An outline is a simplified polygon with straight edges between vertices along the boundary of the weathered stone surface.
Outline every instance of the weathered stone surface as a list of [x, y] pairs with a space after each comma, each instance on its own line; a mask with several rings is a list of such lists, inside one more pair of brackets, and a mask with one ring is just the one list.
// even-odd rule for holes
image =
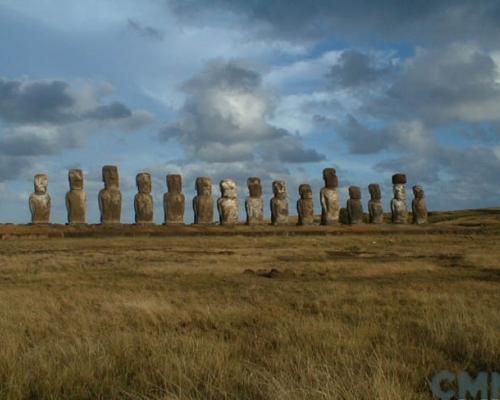
[[79, 169], [71, 169], [68, 173], [68, 177], [70, 189], [66, 195], [66, 203], [68, 224], [86, 224], [86, 194], [84, 190], [84, 178], [83, 171]]
[[152, 224], [154, 215], [154, 203], [152, 193], [152, 186], [151, 175], [148, 173], [140, 173], [136, 175], [136, 184], [138, 189], [138, 193], [136, 194], [134, 199], [135, 221], [136, 224]]
[[220, 188], [221, 196], [217, 202], [217, 206], [219, 214], [219, 220], [221, 225], [233, 225], [238, 223], [239, 217], [239, 209], [237, 195], [237, 187], [235, 181], [231, 179], [225, 179], [220, 182]]
[[424, 190], [419, 184], [413, 187], [414, 198], [412, 202], [413, 222], [415, 224], [423, 224], [427, 223], [428, 219], [428, 214], [425, 196]]
[[260, 178], [256, 177], [251, 177], [247, 179], [247, 184], [249, 191], [249, 197], [246, 198], [245, 203], [246, 214], [247, 216], [246, 223], [249, 225], [255, 224], [259, 224], [263, 223], [264, 219], [264, 204], [262, 196], [262, 188]]
[[182, 179], [181, 175], [172, 174], [166, 176], [168, 192], [164, 194], [164, 216], [165, 224], [184, 224], [185, 197], [182, 191]]
[[314, 222], [314, 210], [312, 190], [310, 184], [301, 184], [299, 187], [299, 192], [300, 198], [297, 202], [298, 221], [297, 224], [300, 225], [312, 225]]
[[399, 184], [403, 184], [403, 185], [407, 183], [406, 175], [401, 173], [397, 173], [392, 176], [392, 181], [393, 185]]
[[320, 201], [322, 210], [321, 219], [321, 225], [328, 225], [339, 223], [340, 201], [340, 197], [337, 189], [338, 185], [338, 179], [334, 168], [325, 168], [323, 171], [323, 177], [325, 185], [320, 192]]
[[118, 170], [116, 166], [107, 165], [102, 168], [102, 176], [104, 184], [104, 189], [101, 190], [98, 197], [99, 201], [99, 207], [101, 215], [101, 224], [109, 224], [120, 223], [121, 215], [122, 196], [119, 187], [119, 179]]
[[347, 208], [343, 207], [344, 208], [340, 208], [339, 213], [339, 223], [344, 225], [348, 225], [349, 223], [349, 218]]
[[406, 193], [406, 189], [404, 184], [394, 184], [393, 187], [394, 197], [391, 201], [392, 223], [397, 224], [407, 224], [407, 212]]
[[349, 224], [359, 224], [363, 223], [363, 208], [361, 200], [361, 191], [360, 187], [356, 186], [350, 186], [348, 190], [349, 192], [349, 197], [350, 197], [347, 201], [347, 208], [348, 218]]
[[51, 203], [51, 198], [47, 192], [48, 184], [48, 176], [45, 174], [37, 174], [34, 178], [34, 193], [30, 194], [29, 203], [31, 214], [31, 220], [32, 224], [46, 224], [50, 223]]
[[336, 170], [333, 168], [327, 168], [323, 169], [323, 178], [325, 183], [325, 187], [330, 188], [337, 188], [338, 186], [338, 178], [336, 174]]
[[288, 223], [288, 214], [289, 216], [288, 208], [287, 189], [285, 181], [273, 181], [272, 186], [274, 197], [270, 200], [271, 216], [271, 221], [273, 225], [283, 225]]
[[381, 200], [381, 192], [379, 184], [370, 184], [368, 187], [370, 194], [371, 198], [368, 203], [369, 215], [369, 222], [373, 224], [379, 224], [383, 223], [384, 215], [383, 206]]
[[212, 224], [214, 219], [213, 212], [214, 207], [212, 195], [212, 183], [210, 178], [206, 177], [198, 177], [195, 184], [197, 195], [193, 199], [194, 221], [195, 224]]

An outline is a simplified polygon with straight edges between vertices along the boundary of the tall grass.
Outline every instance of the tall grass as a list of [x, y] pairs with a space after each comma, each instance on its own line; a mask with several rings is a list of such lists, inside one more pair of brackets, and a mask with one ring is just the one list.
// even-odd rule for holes
[[431, 399], [428, 383], [434, 373], [443, 369], [458, 371], [500, 370], [500, 277], [498, 236], [395, 235], [337, 236], [333, 237], [205, 238], [169, 238], [25, 240], [0, 242], [0, 399], [9, 399], [317, 399]]

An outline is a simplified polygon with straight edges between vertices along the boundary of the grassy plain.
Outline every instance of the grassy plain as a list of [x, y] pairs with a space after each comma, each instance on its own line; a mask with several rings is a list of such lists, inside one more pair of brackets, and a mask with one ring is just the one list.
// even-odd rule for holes
[[335, 399], [430, 399], [429, 381], [434, 373], [443, 369], [458, 371], [500, 370], [500, 215], [487, 213], [433, 214], [433, 223], [481, 228], [470, 233], [380, 233], [296, 236], [219, 236], [49, 239], [0, 240], [0, 399]]

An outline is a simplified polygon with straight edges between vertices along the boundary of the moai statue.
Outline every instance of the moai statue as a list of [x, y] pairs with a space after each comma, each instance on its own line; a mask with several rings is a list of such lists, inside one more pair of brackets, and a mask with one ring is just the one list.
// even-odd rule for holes
[[193, 199], [194, 221], [195, 224], [212, 224], [214, 219], [213, 214], [213, 207], [214, 209], [212, 194], [212, 183], [210, 178], [206, 177], [198, 177], [195, 184], [197, 195]]
[[272, 188], [274, 196], [270, 201], [271, 213], [271, 221], [273, 225], [282, 225], [288, 223], [288, 208], [287, 189], [285, 181], [273, 181]]
[[51, 198], [47, 192], [48, 184], [48, 176], [45, 174], [37, 174], [34, 178], [34, 193], [31, 194], [29, 198], [29, 203], [31, 214], [31, 218], [32, 224], [46, 224], [50, 223], [51, 202]]
[[75, 224], [86, 224], [86, 194], [84, 191], [84, 178], [83, 171], [79, 169], [71, 169], [68, 173], [68, 177], [70, 189], [66, 195], [66, 203], [68, 224], [72, 225]]
[[247, 225], [258, 224], [263, 223], [264, 217], [262, 193], [262, 188], [260, 178], [256, 177], [251, 177], [247, 179], [247, 184], [249, 191], [249, 197], [247, 197], [245, 202], [245, 206], [247, 217], [246, 221]]
[[219, 214], [219, 220], [221, 225], [233, 225], [238, 223], [239, 217], [239, 211], [237, 195], [237, 187], [235, 181], [229, 179], [225, 179], [220, 182], [221, 199], [220, 197], [217, 201], [217, 206]]
[[428, 215], [426, 201], [424, 191], [420, 185], [415, 185], [417, 186], [413, 186], [414, 200], [412, 201], [413, 223], [416, 224], [422, 224], [427, 223], [427, 219]]
[[338, 179], [334, 168], [325, 168], [323, 171], [323, 177], [325, 185], [320, 192], [320, 200], [322, 209], [321, 220], [321, 225], [330, 225], [339, 223], [340, 203], [340, 198], [337, 190], [338, 184]]
[[392, 223], [397, 224], [407, 224], [407, 214], [406, 191], [405, 185], [406, 183], [406, 175], [402, 174], [395, 174], [392, 178], [394, 198], [391, 201]]
[[122, 196], [119, 187], [119, 179], [118, 170], [116, 166], [107, 165], [102, 168], [102, 177], [104, 184], [104, 188], [100, 191], [98, 196], [100, 213], [101, 213], [101, 224], [109, 224], [120, 223], [121, 215]]
[[363, 223], [363, 209], [361, 199], [361, 191], [360, 187], [356, 186], [350, 186], [348, 190], [349, 192], [349, 198], [347, 201], [347, 207], [348, 220], [349, 224], [359, 224]]
[[140, 173], [136, 175], [136, 183], [138, 191], [134, 199], [135, 221], [136, 224], [144, 225], [145, 224], [153, 224], [154, 205], [152, 193], [152, 186], [151, 175], [148, 173]]
[[300, 225], [312, 225], [314, 222], [314, 211], [312, 191], [310, 184], [301, 184], [299, 187], [299, 192], [300, 198], [297, 202], [298, 221], [297, 224]]
[[381, 192], [379, 184], [370, 184], [368, 187], [371, 198], [368, 203], [369, 217], [369, 222], [372, 224], [379, 224], [383, 223], [384, 214], [383, 207], [381, 200]]
[[168, 192], [164, 194], [164, 208], [165, 224], [183, 224], [184, 222], [185, 198], [182, 192], [182, 179], [181, 175], [168, 175], [166, 176]]

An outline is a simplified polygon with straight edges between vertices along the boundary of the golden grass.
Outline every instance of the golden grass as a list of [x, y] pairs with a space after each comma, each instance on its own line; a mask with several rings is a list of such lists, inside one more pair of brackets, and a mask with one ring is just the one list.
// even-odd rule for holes
[[210, 237], [20, 240], [0, 242], [0, 399], [284, 399], [431, 399], [428, 383], [434, 373], [441, 370], [500, 370], [500, 266], [500, 250], [498, 234], [450, 235], [396, 234], [370, 235], [267, 237]]

